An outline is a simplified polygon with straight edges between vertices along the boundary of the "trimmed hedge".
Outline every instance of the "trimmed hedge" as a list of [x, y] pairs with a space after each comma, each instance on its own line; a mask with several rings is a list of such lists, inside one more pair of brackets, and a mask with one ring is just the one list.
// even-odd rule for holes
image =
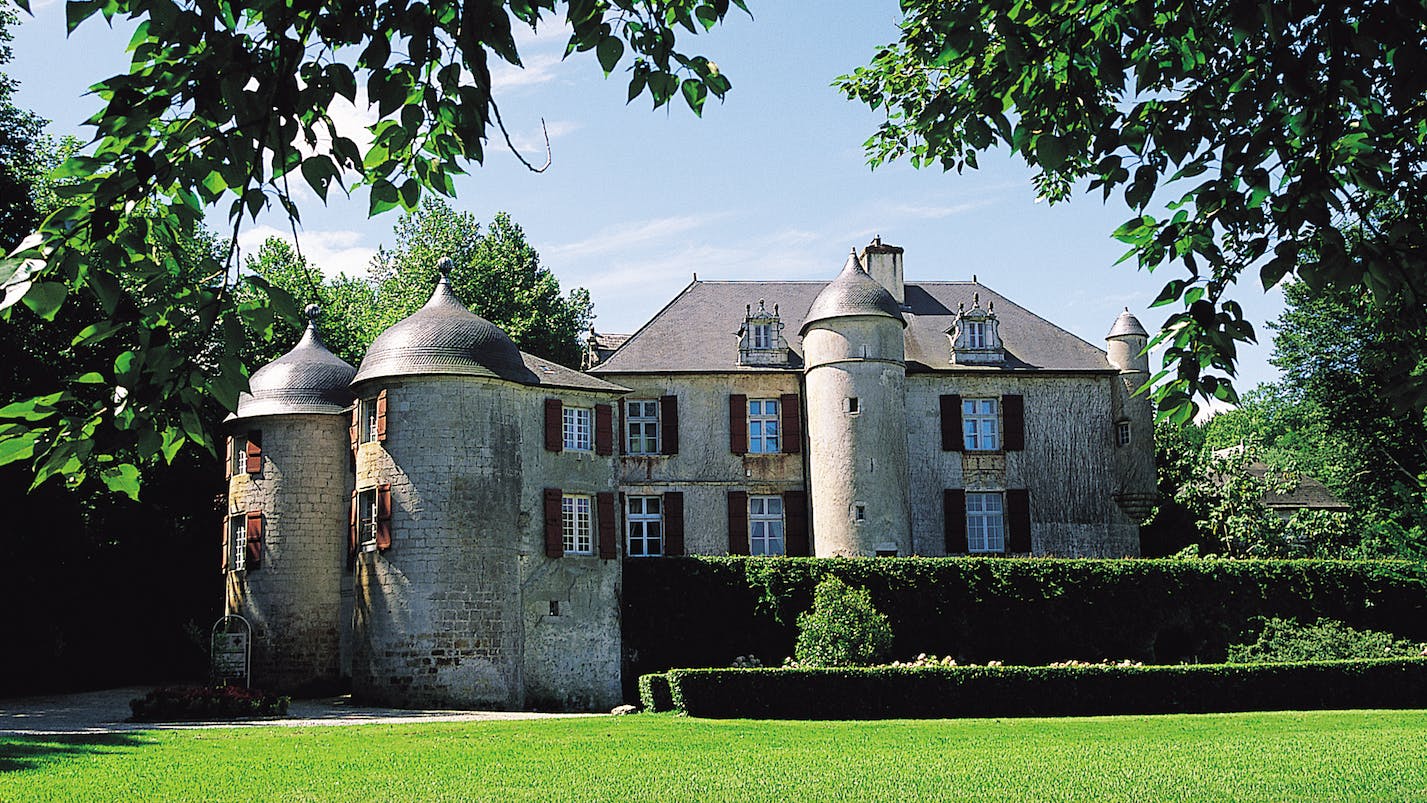
[[955, 717], [1053, 716], [1229, 712], [1233, 711], [1427, 707], [1427, 659], [1412, 658], [1291, 664], [1154, 666], [862, 668], [832, 669], [680, 669], [666, 673], [674, 710], [692, 716], [721, 718], [802, 719], [948, 718]]
[[149, 692], [145, 697], [132, 699], [130, 705], [134, 721], [175, 721], [244, 719], [286, 715], [291, 698], [259, 690], [233, 686], [181, 686], [159, 688]]
[[1260, 617], [1276, 616], [1310, 622], [1324, 617], [1418, 641], [1427, 641], [1427, 565], [1399, 561], [1105, 560], [1030, 558], [899, 558], [851, 559], [689, 557], [625, 560], [623, 584], [623, 634], [629, 695], [639, 675], [679, 667], [727, 667], [737, 655], [754, 655], [772, 667], [794, 653], [797, 615], [810, 607], [816, 582], [829, 573], [869, 591], [877, 608], [889, 617], [894, 633], [893, 658], [908, 659], [921, 652], [952, 657], [963, 663], [997, 661], [1030, 666], [1066, 660], [1132, 659], [1150, 664], [1222, 662], [1229, 644], [1252, 639]]
[[664, 674], [648, 674], [639, 677], [638, 681], [639, 697], [642, 709], [652, 713], [673, 711], [673, 705], [668, 677]]

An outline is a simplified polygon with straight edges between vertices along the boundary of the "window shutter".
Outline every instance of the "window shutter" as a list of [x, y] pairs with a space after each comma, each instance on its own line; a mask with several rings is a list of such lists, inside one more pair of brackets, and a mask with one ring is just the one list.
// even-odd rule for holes
[[262, 467], [262, 450], [261, 443], [262, 435], [261, 431], [256, 430], [247, 432], [245, 472], [249, 474], [260, 474]]
[[563, 491], [557, 488], [547, 488], [543, 490], [544, 511], [545, 551], [546, 556], [552, 558], [561, 558], [564, 553], [562, 509]]
[[747, 413], [748, 409], [747, 396], [742, 394], [730, 394], [729, 399], [730, 449], [733, 454], [747, 454]]
[[1031, 552], [1031, 524], [1028, 489], [1008, 489], [1005, 493], [1007, 540], [1007, 552], [1026, 554]]
[[728, 491], [727, 496], [728, 518], [728, 549], [730, 555], [749, 555], [748, 526], [748, 494], [744, 491]]
[[230, 522], [229, 517], [225, 515], [221, 520], [222, 532], [222, 536], [220, 541], [222, 549], [221, 566], [221, 571], [226, 574], [229, 570], [229, 552], [230, 550], [228, 541], [230, 529]]
[[558, 399], [546, 398], [544, 404], [545, 418], [544, 425], [545, 447], [546, 451], [559, 452], [563, 450], [563, 423], [562, 419], [563, 407], [562, 402]]
[[614, 439], [614, 446], [616, 453], [622, 455], [628, 453], [628, 430], [626, 425], [627, 401], [622, 398], [617, 404], [617, 428]]
[[361, 401], [357, 400], [353, 406], [351, 420], [349, 427], [349, 439], [350, 449], [353, 456], [355, 458], [359, 443], [359, 432], [361, 405]]
[[661, 453], [667, 455], [677, 454], [679, 450], [678, 396], [672, 395], [663, 395], [660, 400]]
[[595, 427], [595, 449], [597, 454], [603, 456], [613, 454], [613, 434], [612, 409], [610, 405], [600, 405], [596, 404], [594, 409]]
[[391, 487], [390, 483], [377, 486], [377, 511], [376, 546], [383, 552], [392, 546], [392, 508]]
[[1006, 395], [1001, 397], [1001, 405], [1003, 421], [1003, 450], [1008, 451], [1019, 451], [1024, 450], [1025, 437], [1024, 430], [1024, 400], [1022, 395]]
[[940, 396], [942, 451], [963, 451], [962, 402], [960, 394], [945, 394]]
[[259, 511], [249, 511], [246, 515], [246, 546], [245, 569], [250, 571], [260, 568], [263, 549], [263, 514]]
[[358, 546], [358, 514], [359, 492], [354, 490], [351, 497], [349, 525], [349, 556], [355, 556]]
[[596, 502], [598, 522], [599, 555], [601, 559], [611, 560], [617, 557], [616, 535], [617, 531], [615, 520], [614, 505], [614, 494], [610, 492], [601, 492], [596, 494]]
[[808, 530], [806, 493], [802, 491], [788, 491], [783, 494], [783, 502], [785, 514], [785, 551], [788, 556], [810, 556]]
[[234, 454], [234, 438], [230, 434], [226, 439], [226, 450], [224, 474], [225, 479], [230, 479], [232, 475], [232, 469]]
[[969, 552], [967, 533], [967, 525], [965, 491], [961, 489], [945, 489], [944, 494], [944, 528], [945, 548], [946, 554], [965, 554]]
[[664, 555], [669, 556], [680, 556], [685, 554], [684, 535], [684, 494], [680, 492], [665, 492], [663, 496]]
[[383, 443], [387, 438], [387, 418], [388, 402], [387, 389], [382, 389], [379, 393], [376, 400], [376, 440]]
[[801, 453], [801, 419], [800, 398], [798, 394], [783, 394], [780, 398], [782, 449], [783, 453], [796, 454]]

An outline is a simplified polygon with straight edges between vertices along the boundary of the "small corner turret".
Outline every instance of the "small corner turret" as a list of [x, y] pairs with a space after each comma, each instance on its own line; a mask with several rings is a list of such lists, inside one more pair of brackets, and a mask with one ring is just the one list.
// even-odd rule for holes
[[1147, 379], [1149, 372], [1149, 357], [1146, 349], [1148, 334], [1140, 322], [1126, 307], [1115, 321], [1106, 337], [1108, 362], [1123, 373], [1144, 373]]

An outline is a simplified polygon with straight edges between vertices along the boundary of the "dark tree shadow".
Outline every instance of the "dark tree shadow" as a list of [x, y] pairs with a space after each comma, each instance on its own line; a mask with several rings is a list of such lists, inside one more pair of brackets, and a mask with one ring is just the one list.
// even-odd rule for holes
[[135, 733], [95, 733], [91, 734], [56, 734], [0, 735], [0, 773], [36, 770], [97, 754], [118, 753], [152, 744], [152, 742]]

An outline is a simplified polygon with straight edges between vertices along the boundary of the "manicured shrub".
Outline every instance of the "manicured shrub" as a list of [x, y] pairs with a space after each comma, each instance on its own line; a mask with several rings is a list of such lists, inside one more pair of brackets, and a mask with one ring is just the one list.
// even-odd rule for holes
[[1255, 642], [1230, 645], [1228, 649], [1228, 662], [1235, 663], [1291, 662], [1421, 656], [1425, 650], [1423, 645], [1381, 631], [1359, 630], [1336, 620], [1324, 618], [1307, 625], [1288, 619], [1273, 617], [1266, 620]]
[[673, 707], [668, 678], [665, 674], [648, 674], [639, 677], [638, 682], [639, 697], [643, 711], [654, 713], [671, 711]]
[[1240, 665], [1016, 667], [890, 667], [819, 669], [674, 669], [667, 674], [674, 710], [693, 716], [725, 718], [840, 719], [1099, 715], [1367, 708], [1415, 708], [1427, 706], [1427, 659], [1414, 658], [1313, 663]]
[[886, 617], [877, 610], [865, 588], [852, 588], [835, 576], [828, 576], [818, 583], [814, 593], [813, 607], [798, 616], [799, 633], [795, 647], [795, 657], [801, 665], [815, 667], [867, 666], [883, 661], [888, 657], [892, 640], [892, 632]]
[[135, 721], [158, 721], [240, 719], [285, 715], [291, 699], [262, 691], [234, 686], [205, 687], [201, 686], [160, 687], [150, 692], [144, 697], [131, 700], [130, 705]]

